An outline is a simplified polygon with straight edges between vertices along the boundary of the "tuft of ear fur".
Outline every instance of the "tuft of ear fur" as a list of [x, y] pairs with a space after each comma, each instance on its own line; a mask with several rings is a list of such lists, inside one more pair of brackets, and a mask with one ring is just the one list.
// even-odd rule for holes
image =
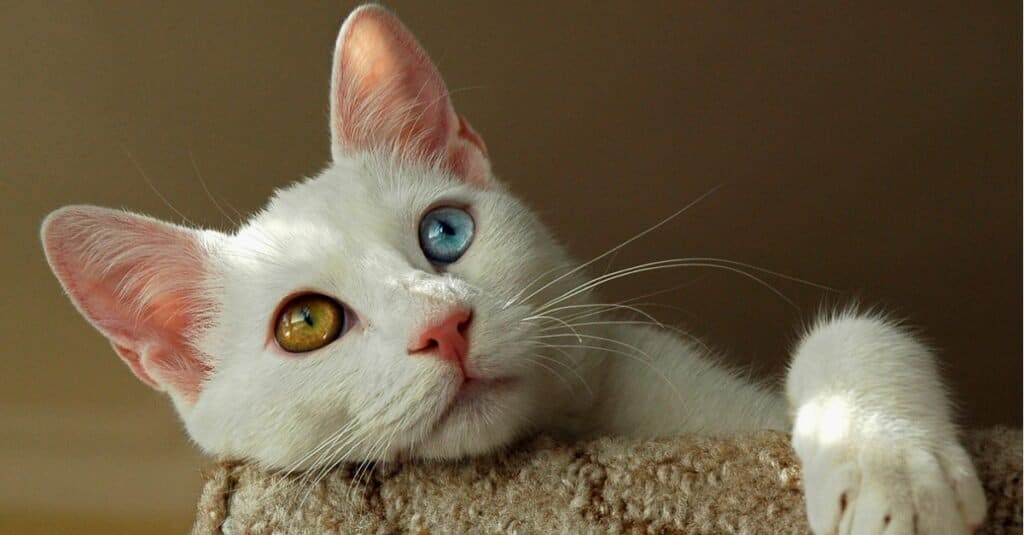
[[43, 222], [41, 236], [47, 260], [71, 300], [86, 319], [109, 340], [118, 354], [141, 380], [156, 389], [168, 392], [176, 402], [194, 403], [212, 367], [211, 359], [193, 346], [196, 336], [212, 317], [215, 307], [206, 286], [210, 279], [208, 245], [212, 235], [125, 212], [89, 206], [70, 206], [54, 211]]
[[448, 91], [438, 71], [415, 38], [400, 21], [383, 8], [375, 5], [365, 5], [352, 12], [340, 30], [335, 49], [331, 84], [330, 125], [332, 136], [332, 152], [336, 160], [352, 151], [382, 149], [395, 151], [400, 157], [414, 159], [430, 165], [438, 164], [466, 182], [482, 187], [490, 178], [490, 164], [484, 142], [464, 118], [456, 114], [450, 100]]

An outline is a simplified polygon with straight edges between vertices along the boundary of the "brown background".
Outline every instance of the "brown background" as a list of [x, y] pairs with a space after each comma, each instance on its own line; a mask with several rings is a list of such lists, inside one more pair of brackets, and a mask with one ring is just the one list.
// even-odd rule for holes
[[[597, 254], [722, 183], [725, 187], [664, 229], [621, 252], [615, 265], [680, 256], [713, 256], [744, 261], [838, 288], [836, 295], [773, 278], [772, 284], [799, 304], [796, 309], [744, 278], [716, 272], [679, 271], [622, 282], [608, 296], [621, 299], [688, 282], [686, 287], [657, 299], [684, 311], [653, 309], [664, 318], [680, 322], [760, 372], [778, 375], [797, 328], [824, 302], [861, 301], [884, 306], [923, 328], [938, 350], [968, 426], [1021, 422], [1021, 4], [921, 2], [919, 6], [779, 2], [740, 7], [729, 2], [671, 3], [631, 9], [628, 2], [581, 2], [526, 6], [519, 2], [409, 2], [391, 3], [439, 62], [459, 108], [486, 138], [499, 174], [537, 209], [580, 258]], [[36, 232], [44, 213], [66, 203], [90, 203], [131, 209], [181, 221], [146, 184], [142, 171], [175, 207], [197, 223], [226, 229], [229, 224], [203, 192], [199, 172], [216, 195], [244, 214], [257, 208], [274, 188], [319, 170], [328, 158], [325, 112], [329, 61], [336, 30], [352, 4], [333, 1], [280, 6], [194, 2], [25, 2], [0, 9], [0, 235], [4, 356], [0, 409], [0, 531], [96, 526], [101, 531], [156, 529], [181, 532], [188, 525], [201, 466], [164, 399], [141, 385], [64, 299], [43, 261]]]

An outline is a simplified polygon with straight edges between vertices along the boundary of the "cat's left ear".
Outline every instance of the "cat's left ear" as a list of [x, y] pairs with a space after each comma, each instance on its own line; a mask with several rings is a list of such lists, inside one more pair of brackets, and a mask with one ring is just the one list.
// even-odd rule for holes
[[197, 349], [195, 342], [199, 334], [211, 321], [216, 307], [208, 287], [213, 279], [210, 252], [221, 235], [212, 231], [197, 231], [131, 213], [89, 206], [69, 206], [51, 213], [42, 224], [41, 236], [47, 260], [66, 292], [83, 316], [110, 341], [116, 352], [141, 381], [157, 389], [169, 393], [178, 405], [194, 403], [213, 368], [212, 360]]
[[448, 91], [439, 73], [413, 35], [391, 14], [379, 6], [365, 5], [351, 13], [341, 28], [335, 48], [330, 97], [330, 125], [332, 136], [332, 153], [336, 159], [355, 151], [373, 149], [395, 150], [401, 157], [415, 159], [425, 163], [439, 162], [449, 171], [466, 182], [481, 186], [491, 180], [490, 164], [483, 140], [453, 108]]

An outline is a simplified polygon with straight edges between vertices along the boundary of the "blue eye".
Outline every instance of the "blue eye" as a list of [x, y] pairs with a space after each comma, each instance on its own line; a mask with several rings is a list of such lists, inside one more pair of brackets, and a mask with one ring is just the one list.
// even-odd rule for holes
[[427, 213], [420, 222], [419, 229], [419, 238], [420, 246], [427, 259], [436, 264], [449, 264], [458, 260], [468, 248], [473, 238], [475, 224], [471, 216], [463, 209], [452, 207], [439, 207]]

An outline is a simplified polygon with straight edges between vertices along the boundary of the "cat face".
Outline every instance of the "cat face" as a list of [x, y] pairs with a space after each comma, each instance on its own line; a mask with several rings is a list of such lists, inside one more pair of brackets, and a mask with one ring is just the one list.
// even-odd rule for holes
[[[224, 243], [224, 297], [218, 325], [202, 338], [208, 354], [227, 356], [217, 367], [186, 422], [199, 444], [214, 443], [213, 451], [252, 452], [276, 465], [298, 462], [294, 455], [309, 452], [335, 432], [349, 426], [343, 452], [354, 458], [380, 458], [405, 450], [419, 456], [453, 456], [480, 452], [511, 440], [534, 415], [536, 402], [547, 390], [547, 377], [531, 358], [528, 340], [538, 324], [524, 320], [532, 309], [526, 305], [505, 306], [549, 268], [566, 263], [565, 256], [529, 211], [496, 184], [481, 188], [453, 178], [444, 171], [397, 165], [388, 158], [367, 154], [342, 159], [318, 177], [279, 192], [266, 210]], [[309, 353], [285, 353], [273, 336], [276, 312], [286, 297], [307, 292], [329, 296], [341, 302], [349, 315], [339, 339]], [[475, 222], [472, 241], [458, 261], [445, 265], [433, 264], [421, 246], [418, 229], [425, 216], [438, 206], [461, 207]], [[463, 335], [469, 345], [464, 367], [429, 352], [416, 352], [419, 337], [434, 324], [461, 310], [472, 315]]]
[[136, 215], [91, 207], [68, 207], [52, 213], [43, 225], [43, 242], [51, 266], [79, 310], [103, 333], [140, 379], [170, 395], [192, 438], [206, 451], [220, 456], [248, 458], [273, 467], [296, 469], [348, 460], [385, 459], [402, 456], [453, 457], [483, 452], [509, 442], [542, 417], [554, 386], [532, 343], [541, 325], [531, 316], [539, 302], [579, 284], [578, 276], [567, 276], [532, 296], [570, 265], [568, 257], [534, 215], [494, 179], [483, 140], [454, 112], [439, 74], [409, 32], [384, 9], [368, 5], [353, 12], [342, 27], [335, 52], [331, 94], [332, 164], [318, 176], [278, 191], [268, 205], [232, 235], [184, 228]]

